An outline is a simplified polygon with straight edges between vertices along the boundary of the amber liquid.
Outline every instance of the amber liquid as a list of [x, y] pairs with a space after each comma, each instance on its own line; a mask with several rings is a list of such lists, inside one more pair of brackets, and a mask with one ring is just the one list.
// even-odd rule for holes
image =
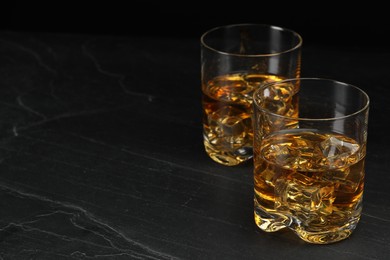
[[313, 243], [325, 244], [335, 242], [347, 238], [355, 228], [359, 220], [362, 208], [362, 200], [364, 181], [364, 167], [365, 149], [354, 140], [343, 135], [335, 133], [328, 133], [307, 129], [288, 129], [271, 135], [255, 144], [254, 172], [255, 208], [255, 222], [262, 230], [270, 232], [286, 227], [290, 227], [304, 240]]
[[276, 81], [283, 80], [279, 76], [270, 75], [237, 73], [217, 77], [202, 86], [203, 95], [202, 99], [203, 111], [203, 118], [204, 140], [205, 150], [210, 157], [217, 162], [229, 166], [236, 165], [253, 157], [253, 146], [252, 111], [253, 91], [265, 82]]

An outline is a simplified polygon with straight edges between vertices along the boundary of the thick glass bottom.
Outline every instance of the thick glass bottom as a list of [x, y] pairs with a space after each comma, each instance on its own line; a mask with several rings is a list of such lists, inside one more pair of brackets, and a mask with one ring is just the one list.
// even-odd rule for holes
[[323, 231], [319, 229], [315, 231], [309, 229], [314, 229], [312, 228], [303, 226], [302, 223], [296, 221], [292, 218], [288, 216], [275, 212], [266, 212], [258, 207], [255, 207], [254, 213], [254, 217], [256, 225], [262, 230], [266, 232], [274, 232], [282, 229], [287, 227], [297, 234], [301, 239], [309, 243], [316, 244], [328, 244], [337, 242], [348, 238], [356, 227], [358, 223], [360, 218], [360, 214], [352, 218], [345, 224], [337, 228], [333, 227]]
[[204, 142], [204, 144], [206, 152], [209, 156], [212, 159], [216, 162], [223, 165], [230, 166], [234, 166], [242, 163], [252, 158], [253, 156], [253, 151], [251, 147], [243, 147], [233, 151], [231, 150], [218, 150], [213, 147], [206, 139]]

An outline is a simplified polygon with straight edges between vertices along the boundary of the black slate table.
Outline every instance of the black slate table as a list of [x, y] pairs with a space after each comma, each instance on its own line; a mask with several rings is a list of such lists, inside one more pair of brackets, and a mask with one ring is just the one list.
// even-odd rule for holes
[[237, 167], [221, 166], [210, 160], [204, 152], [202, 140], [200, 88], [200, 49], [198, 38], [152, 37], [146, 36], [16, 32], [2, 31], [0, 38], [0, 259], [390, 259], [390, 156], [388, 127], [390, 85], [388, 80], [390, 52], [374, 47], [350, 48], [346, 46], [304, 45], [302, 76], [332, 78], [359, 86], [369, 94], [371, 100], [366, 167], [366, 181], [363, 212], [360, 224], [349, 239], [330, 245], [311, 245], [301, 241], [292, 232], [262, 233], [253, 222], [253, 200], [252, 161]]

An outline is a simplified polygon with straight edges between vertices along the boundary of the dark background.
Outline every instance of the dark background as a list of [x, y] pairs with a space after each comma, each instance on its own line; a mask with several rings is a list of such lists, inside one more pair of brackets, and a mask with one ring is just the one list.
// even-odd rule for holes
[[367, 46], [377, 48], [388, 46], [387, 8], [381, 4], [370, 1], [352, 5], [339, 2], [333, 3], [329, 1], [307, 1], [311, 4], [273, 2], [238, 2], [234, 5], [224, 2], [223, 3], [184, 1], [180, 4], [165, 2], [137, 1], [125, 1], [121, 4], [106, 2], [89, 4], [71, 3], [67, 2], [51, 4], [23, 3], [16, 1], [2, 8], [0, 30], [54, 32], [104, 34], [127, 35], [142, 35], [176, 37], [198, 37], [205, 31], [215, 26], [237, 23], [268, 23], [293, 29], [302, 35], [306, 44], [320, 44], [351, 48]]
[[[387, 77], [390, 57], [386, 8], [371, 1], [361, 5], [341, 6], [337, 3], [315, 1], [305, 4], [255, 1], [218, 4], [221, 8], [212, 9], [209, 3], [183, 1], [179, 4], [127, 1], [118, 6], [110, 1], [87, 4], [53, 1], [46, 4], [14, 2], [0, 5], [0, 209], [0, 259], [60, 259], [273, 259], [334, 259], [348, 260], [389, 259], [390, 251], [390, 157], [388, 127], [390, 89]], [[289, 231], [266, 234], [258, 229], [253, 220], [253, 170], [250, 162], [237, 167], [222, 167], [206, 156], [202, 141], [200, 71], [200, 34], [214, 26], [245, 22], [266, 23], [290, 28], [300, 33], [304, 38], [302, 75], [331, 78], [358, 86], [367, 92], [371, 100], [367, 150], [364, 207], [360, 223], [350, 239], [332, 245], [316, 246], [306, 244]]]

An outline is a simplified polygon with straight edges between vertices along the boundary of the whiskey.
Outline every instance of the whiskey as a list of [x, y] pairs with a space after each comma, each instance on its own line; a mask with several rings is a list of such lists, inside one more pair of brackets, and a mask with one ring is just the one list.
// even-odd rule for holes
[[262, 140], [256, 138], [254, 146], [256, 156], [254, 160], [255, 222], [262, 230], [270, 232], [276, 231], [285, 227], [290, 227], [305, 241], [324, 244], [341, 240], [349, 236], [358, 223], [361, 213], [364, 182], [364, 168], [365, 146], [361, 146], [354, 140], [342, 134], [308, 129], [289, 129], [273, 133]]
[[278, 81], [284, 79], [274, 75], [236, 73], [217, 77], [202, 86], [203, 98], [202, 96], [203, 114], [204, 144], [207, 154], [214, 160], [222, 164], [232, 166], [252, 158], [253, 154], [252, 104], [254, 100], [252, 96], [255, 89], [265, 82]]

